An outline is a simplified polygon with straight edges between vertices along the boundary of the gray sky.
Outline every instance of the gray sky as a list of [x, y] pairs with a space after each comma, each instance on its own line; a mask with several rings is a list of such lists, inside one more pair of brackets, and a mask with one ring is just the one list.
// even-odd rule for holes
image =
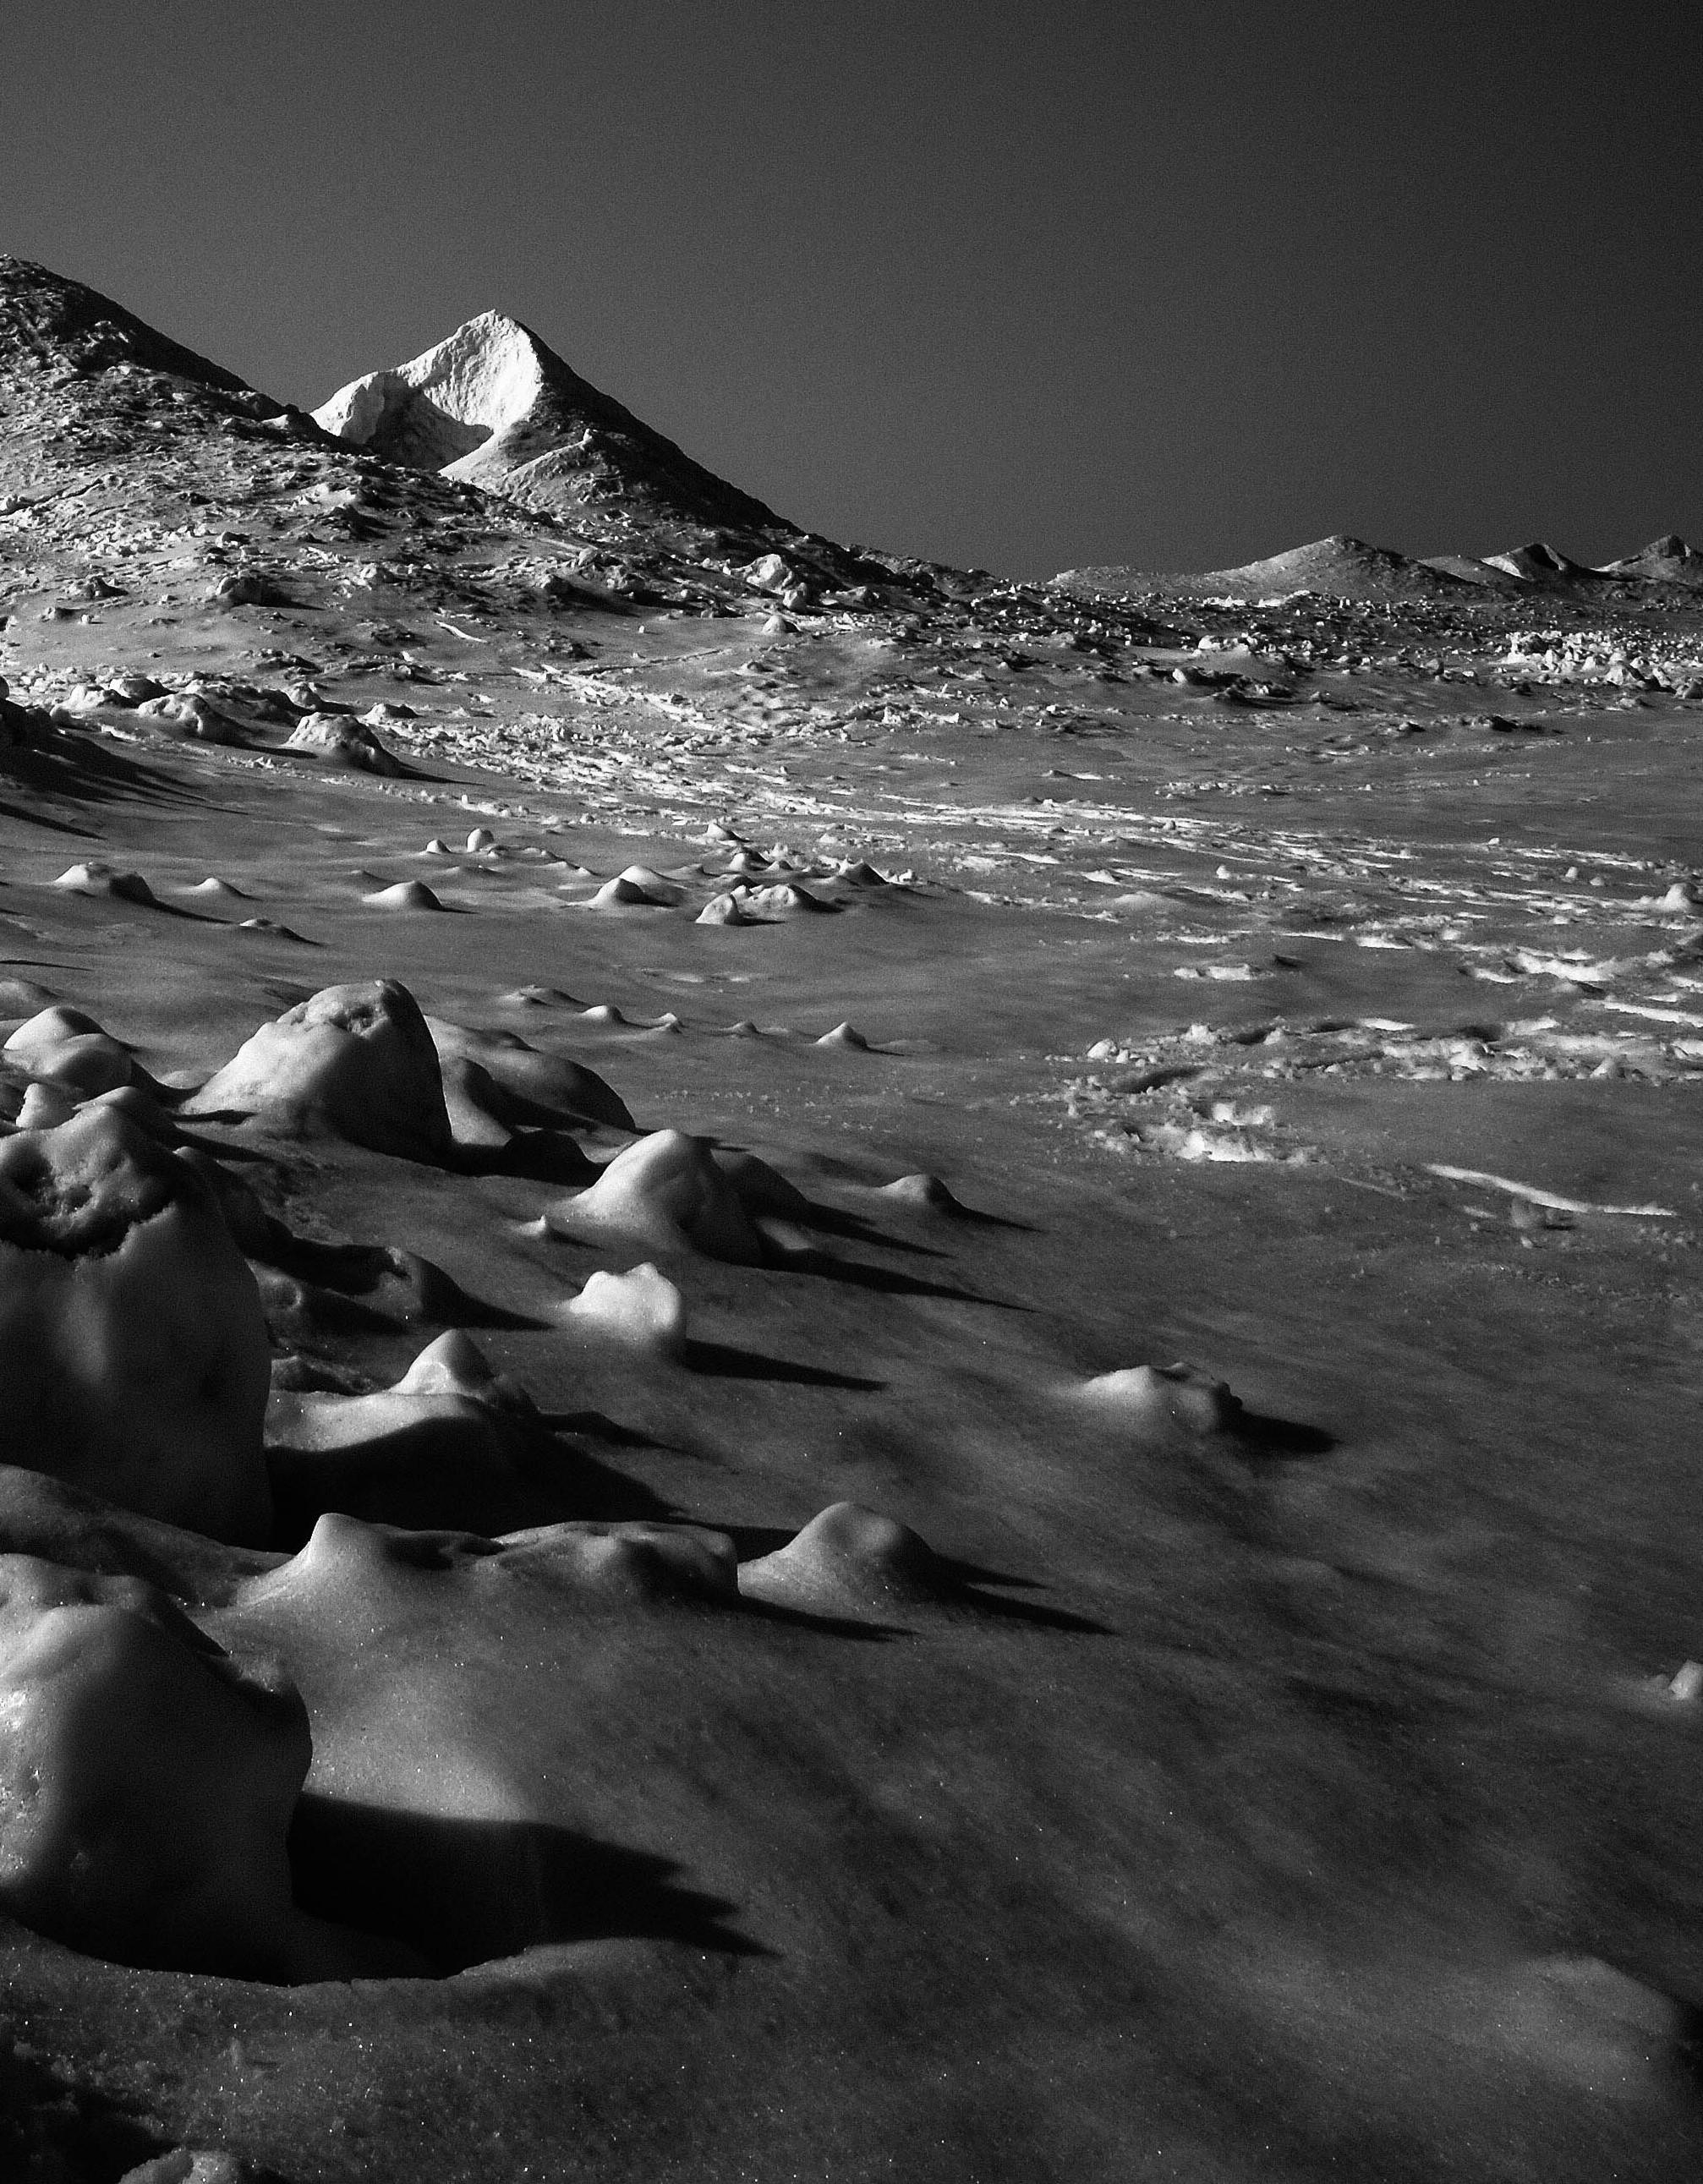
[[981, 0], [424, 0], [354, 8], [320, 0], [7, 0], [0, 71], [0, 245], [87, 281], [277, 395], [312, 405], [357, 372], [405, 358], [492, 305], [527, 320], [576, 368], [708, 464], [803, 524], [839, 538], [1027, 574], [1107, 560], [1165, 570], [1222, 566], [1343, 529], [1415, 552], [1494, 550], [1539, 535], [1591, 561], [1703, 523], [1697, 445], [1703, 212], [1703, 20], [1693, 3], [1429, 0], [1423, 8], [1307, 0], [1049, 6]]

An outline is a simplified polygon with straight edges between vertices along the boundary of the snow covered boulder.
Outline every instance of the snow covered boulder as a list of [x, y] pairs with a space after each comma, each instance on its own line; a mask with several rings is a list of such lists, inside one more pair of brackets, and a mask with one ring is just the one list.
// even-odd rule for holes
[[287, 607], [295, 604], [286, 591], [262, 572], [248, 568], [231, 571], [217, 579], [209, 595], [214, 604], [226, 606], [260, 606]]
[[403, 764], [370, 727], [350, 715], [311, 711], [303, 718], [286, 740], [284, 749], [380, 776], [396, 777], [405, 772]]
[[578, 1123], [633, 1130], [633, 1118], [620, 1095], [596, 1072], [562, 1056], [542, 1052], [513, 1033], [478, 1029], [429, 1016], [426, 1020], [443, 1067], [461, 1061], [476, 1063], [502, 1089], [538, 1111], [525, 1120]]
[[165, 1597], [135, 1579], [97, 1577], [25, 1556], [0, 1556], [0, 1904], [26, 1925], [94, 1955], [136, 1965], [271, 1977], [288, 1976], [300, 1948], [287, 1848], [287, 1827], [312, 1755], [307, 1714], [293, 1686], [270, 1664], [240, 1665], [208, 1641]]
[[12, 1032], [2, 1050], [12, 1066], [37, 1082], [60, 1086], [76, 1100], [96, 1095], [132, 1084], [136, 1074], [130, 1056], [93, 1018], [74, 1008], [55, 1004], [41, 1011]]
[[738, 571], [750, 588], [776, 593], [793, 587], [796, 581], [793, 572], [783, 557], [779, 553], [771, 552], [754, 560]]
[[164, 694], [136, 705], [136, 716], [169, 733], [222, 745], [240, 745], [246, 740], [241, 725], [198, 693], [182, 695]]
[[111, 1107], [89, 1107], [53, 1129], [27, 1129], [0, 1140], [0, 1448], [6, 1460], [63, 1479], [133, 1510], [237, 1543], [263, 1543], [270, 1532], [270, 1501], [261, 1437], [270, 1372], [269, 1348], [256, 1284], [206, 1185], [172, 1154]]
[[424, 1018], [407, 987], [388, 979], [326, 989], [259, 1029], [231, 1060], [184, 1106], [186, 1115], [241, 1112], [262, 1115], [290, 1128], [321, 1128], [368, 1149], [438, 1162], [452, 1153], [452, 1138], [437, 1050]]

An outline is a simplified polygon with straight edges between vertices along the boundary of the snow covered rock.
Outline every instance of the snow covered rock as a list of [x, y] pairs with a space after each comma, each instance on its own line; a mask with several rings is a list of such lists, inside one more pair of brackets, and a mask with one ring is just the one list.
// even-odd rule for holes
[[53, 1084], [77, 1100], [96, 1096], [133, 1083], [136, 1072], [131, 1058], [93, 1019], [75, 1008], [55, 1005], [40, 1011], [11, 1033], [1, 1051], [36, 1083]]
[[190, 1169], [111, 1107], [91, 1107], [54, 1128], [25, 1130], [0, 1141], [0, 1437], [8, 1458], [94, 1491], [124, 1507], [242, 1544], [267, 1536], [271, 1507], [261, 1443], [270, 1358], [256, 1284], [209, 1192]]
[[26, 1925], [89, 1953], [137, 1965], [276, 1978], [287, 1975], [296, 1924], [286, 1836], [312, 1754], [307, 1717], [299, 1696], [279, 1671], [246, 1669], [215, 1648], [162, 1596], [133, 1580], [96, 1578], [23, 1556], [0, 1557], [0, 1904]]
[[297, 1128], [319, 1128], [372, 1150], [438, 1162], [451, 1153], [451, 1135], [437, 1056], [431, 1033], [408, 988], [387, 979], [326, 989], [258, 1030], [239, 1051], [183, 1108], [188, 1115], [236, 1111], [260, 1114]]
[[301, 720], [286, 740], [284, 748], [380, 776], [396, 777], [403, 772], [403, 765], [370, 728], [352, 716], [312, 711]]
[[515, 1034], [481, 1030], [430, 1016], [425, 1020], [442, 1066], [459, 1061], [473, 1061], [506, 1092], [538, 1111], [524, 1119], [542, 1123], [581, 1122], [631, 1131], [635, 1126], [631, 1113], [615, 1090], [597, 1072], [567, 1058], [540, 1051]]
[[164, 694], [138, 702], [134, 709], [138, 716], [165, 732], [191, 739], [225, 745], [239, 745], [246, 739], [239, 723], [197, 693], [182, 696]]

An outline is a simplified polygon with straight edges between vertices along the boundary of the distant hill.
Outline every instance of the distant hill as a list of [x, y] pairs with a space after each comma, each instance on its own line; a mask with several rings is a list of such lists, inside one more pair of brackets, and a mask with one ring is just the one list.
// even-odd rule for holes
[[1066, 588], [1121, 593], [1165, 590], [1259, 599], [1308, 592], [1332, 597], [1378, 600], [1462, 595], [1468, 580], [1348, 535], [1337, 534], [1247, 565], [1188, 576], [1155, 577], [1112, 566], [1064, 571], [1055, 582]]
[[276, 415], [283, 406], [259, 393], [237, 376], [160, 333], [115, 302], [89, 287], [26, 259], [0, 254], [0, 354], [8, 368], [73, 369], [87, 374], [126, 365], [191, 382], [201, 387], [247, 398], [243, 406], [249, 415]]
[[425, 610], [487, 614], [520, 628], [554, 613], [632, 613], [662, 605], [694, 613], [882, 613], [957, 625], [986, 611], [1003, 629], [1073, 630], [1110, 613], [988, 576], [837, 543], [799, 528], [703, 465], [576, 375], [528, 328], [488, 312], [411, 362], [351, 382], [311, 417], [159, 332], [107, 296], [30, 260], [0, 255], [0, 513], [14, 520], [0, 539], [0, 613], [52, 583], [64, 595], [35, 611], [56, 617], [104, 601], [103, 615], [348, 612], [353, 593], [373, 628], [403, 630]]
[[1416, 559], [1345, 534], [1337, 534], [1237, 567], [1188, 574], [1160, 574], [1115, 565], [1066, 570], [1052, 581], [1063, 589], [1129, 598], [1168, 593], [1199, 598], [1226, 597], [1250, 601], [1276, 599], [1302, 593], [1362, 601], [1450, 599], [1469, 602], [1474, 592], [1510, 597], [1528, 590], [1561, 590], [1600, 594], [1606, 583], [1675, 585], [1703, 591], [1703, 557], [1674, 533], [1658, 539], [1633, 556], [1595, 569], [1578, 562], [1541, 540], [1481, 558], [1452, 553]]
[[1449, 554], [1422, 557], [1420, 565], [1438, 573], [1489, 589], [1509, 590], [1513, 582], [1505, 568], [1466, 554]]
[[1619, 578], [1684, 585], [1689, 588], [1703, 588], [1703, 556], [1676, 533], [1669, 533], [1643, 548], [1638, 554], [1602, 566], [1600, 574]]
[[1575, 560], [1548, 543], [1539, 541], [1484, 557], [1486, 566], [1529, 582], [1542, 584], [1565, 583], [1594, 583], [1600, 580], [1600, 572]]

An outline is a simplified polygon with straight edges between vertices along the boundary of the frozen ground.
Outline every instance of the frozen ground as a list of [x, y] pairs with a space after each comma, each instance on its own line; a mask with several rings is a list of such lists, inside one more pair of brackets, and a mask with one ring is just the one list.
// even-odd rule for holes
[[[1695, 903], [1699, 616], [1682, 596], [1283, 605], [1082, 599], [893, 567], [889, 592], [793, 603], [645, 534], [622, 543], [191, 399], [50, 361], [11, 382], [0, 532], [14, 744], [0, 754], [0, 1095], [7, 1212], [9, 1464], [0, 1478], [8, 1691], [53, 1763], [96, 1766], [65, 1722], [130, 1723], [124, 1692], [175, 1693], [128, 1808], [247, 1880], [123, 1930], [62, 1901], [0, 1930], [12, 2057], [0, 2077], [0, 2142], [47, 2178], [112, 2178], [166, 2148], [215, 2149], [284, 2179], [1058, 2178], [1689, 2179], [1703, 2155], [1692, 2065], [1703, 1959], [1693, 1836], [1703, 1731], [1695, 1563], [1703, 917]], [[19, 1312], [53, 1256], [120, 1328], [142, 1309], [125, 1269], [187, 1153], [217, 1187], [234, 1259], [207, 1444], [243, 1434], [244, 1373], [264, 1326], [270, 1520], [156, 1473], [146, 1511], [108, 1452], [31, 1411]], [[120, 1134], [124, 1241], [92, 1244], [64, 1131]], [[188, 1401], [102, 1352], [83, 1373], [91, 1419]], [[42, 1630], [117, 1634], [57, 1713]], [[267, 1849], [234, 1847], [210, 1754], [230, 1735]], [[158, 1271], [147, 1303], [170, 1323], [180, 1276]], [[387, 978], [406, 996], [303, 1002]], [[181, 1615], [234, 1663], [215, 1682]]]

